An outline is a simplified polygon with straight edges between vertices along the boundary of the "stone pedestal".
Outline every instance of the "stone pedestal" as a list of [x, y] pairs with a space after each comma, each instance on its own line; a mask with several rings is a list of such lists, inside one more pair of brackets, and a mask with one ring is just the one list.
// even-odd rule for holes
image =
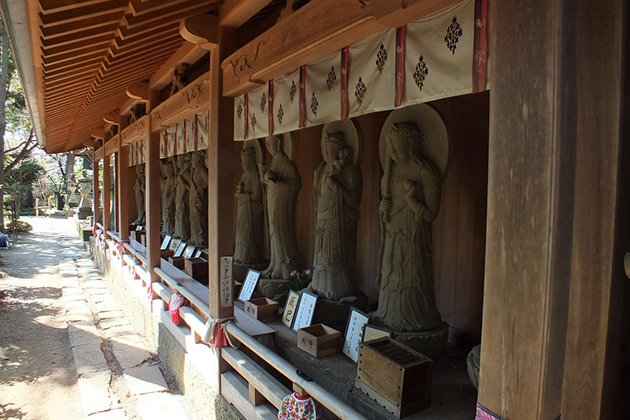
[[257, 271], [262, 271], [267, 268], [269, 264], [268, 261], [258, 264], [249, 264], [239, 263], [235, 261], [233, 264], [233, 278], [235, 281], [242, 282], [244, 281], [247, 275], [248, 270], [251, 269]]
[[434, 359], [444, 351], [447, 343], [449, 326], [446, 322], [442, 322], [442, 324], [436, 328], [431, 330], [418, 331], [414, 332], [391, 332], [391, 337], [395, 340], [415, 350], [432, 359]]
[[89, 207], [80, 207], [77, 211], [77, 216], [79, 220], [84, 220], [93, 215], [92, 209]]
[[285, 291], [289, 281], [288, 279], [273, 279], [261, 278], [258, 282], [256, 292], [263, 297], [266, 297], [272, 299], [283, 291]]
[[347, 322], [352, 306], [361, 311], [366, 312], [368, 304], [368, 297], [364, 294], [359, 292], [355, 300], [351, 302], [341, 302], [318, 297], [313, 316], [312, 324], [316, 324], [320, 323], [331, 327], [345, 334]]

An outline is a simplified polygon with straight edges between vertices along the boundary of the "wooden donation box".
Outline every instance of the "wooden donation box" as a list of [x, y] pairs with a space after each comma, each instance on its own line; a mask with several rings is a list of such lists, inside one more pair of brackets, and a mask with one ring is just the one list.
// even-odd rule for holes
[[247, 314], [258, 320], [262, 322], [267, 322], [275, 320], [279, 317], [279, 304], [271, 299], [265, 298], [257, 298], [255, 299], [251, 299], [245, 302], [244, 309]]
[[383, 337], [360, 344], [357, 368], [356, 386], [399, 418], [407, 416], [430, 406], [430, 387], [432, 368], [432, 360], [427, 357], [388, 337]]
[[310, 326], [304, 327], [298, 330], [297, 341], [297, 347], [318, 358], [327, 356], [339, 352], [341, 347], [341, 333], [338, 331], [322, 324], [318, 324]]
[[192, 258], [190, 259], [186, 258], [184, 264], [184, 270], [186, 274], [203, 284], [208, 284], [209, 274], [208, 261], [202, 258]]

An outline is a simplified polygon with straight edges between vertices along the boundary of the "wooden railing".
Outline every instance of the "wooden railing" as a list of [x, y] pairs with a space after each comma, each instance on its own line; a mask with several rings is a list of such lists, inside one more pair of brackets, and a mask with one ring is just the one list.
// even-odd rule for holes
[[[266, 419], [277, 418], [277, 413], [284, 397], [293, 392], [257, 363], [250, 359], [243, 351], [228, 346], [221, 349], [221, 357], [231, 368], [221, 374], [221, 395], [233, 405], [248, 419]], [[264, 339], [275, 333], [273, 329], [249, 316], [239, 306], [234, 306], [234, 321], [228, 321], [225, 325], [225, 330], [232, 344], [239, 343], [269, 364], [289, 381], [301, 388], [313, 397], [319, 403], [341, 419], [356, 420], [365, 418], [339, 398], [316, 383], [305, 379], [297, 374], [297, 368], [269, 348], [265, 343], [270, 344]], [[173, 293], [178, 292], [191, 302], [191, 307], [184, 306], [180, 308], [180, 318], [183, 322], [183, 327], [190, 330], [194, 337], [194, 344], [201, 344], [210, 312], [208, 302], [209, 293], [207, 287], [196, 282], [164, 260], [161, 267], [157, 267], [153, 270], [160, 280], [151, 284], [153, 291], [162, 301], [165, 310]], [[124, 263], [133, 267], [145, 287], [150, 283], [150, 276], [146, 269], [147, 260], [141, 251], [133, 247], [143, 248], [139, 243], [130, 244], [124, 243], [125, 250], [128, 254], [123, 256]], [[196, 284], [199, 289], [196, 294], [192, 289]], [[187, 343], [181, 343], [185, 349]]]

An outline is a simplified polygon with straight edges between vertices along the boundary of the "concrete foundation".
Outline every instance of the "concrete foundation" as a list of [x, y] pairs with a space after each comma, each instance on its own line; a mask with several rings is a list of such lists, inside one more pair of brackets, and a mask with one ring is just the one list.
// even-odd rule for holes
[[175, 326], [166, 319], [168, 323], [162, 318], [169, 313], [163, 310], [163, 306], [159, 300], [149, 302], [146, 291], [139, 280], [129, 280], [130, 276], [118, 258], [110, 259], [106, 249], [99, 248], [92, 238], [90, 246], [93, 259], [107, 281], [108, 285], [124, 314], [139, 334], [145, 338], [147, 347], [152, 350], [170, 371], [192, 409], [200, 418], [222, 420], [241, 420], [242, 418], [235, 409], [220, 396], [218, 387], [219, 379], [218, 369], [219, 365], [218, 357], [211, 348], [203, 344], [196, 344], [180, 331], [174, 331]]

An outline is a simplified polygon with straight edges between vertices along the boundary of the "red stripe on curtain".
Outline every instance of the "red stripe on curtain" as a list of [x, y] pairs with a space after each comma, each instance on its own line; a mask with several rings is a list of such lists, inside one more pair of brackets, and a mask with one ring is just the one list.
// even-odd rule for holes
[[487, 0], [475, 0], [475, 19], [474, 23], [475, 27], [473, 57], [473, 93], [477, 93], [486, 90], [487, 74], [488, 43], [487, 36]]
[[273, 79], [268, 81], [268, 117], [269, 133], [270, 137], [274, 132], [274, 117], [273, 110], [274, 88], [274, 83]]
[[306, 100], [305, 87], [306, 69], [306, 65], [300, 67], [299, 94], [299, 105], [300, 109], [299, 122], [299, 127], [301, 128], [305, 127], [306, 123]]
[[341, 119], [344, 120], [348, 118], [349, 110], [348, 86], [349, 70], [348, 62], [349, 60], [349, 47], [347, 46], [342, 48], [341, 53]]
[[405, 48], [406, 26], [402, 26], [396, 29], [396, 68], [395, 103], [395, 107], [400, 107], [402, 103], [403, 99], [405, 84]]

